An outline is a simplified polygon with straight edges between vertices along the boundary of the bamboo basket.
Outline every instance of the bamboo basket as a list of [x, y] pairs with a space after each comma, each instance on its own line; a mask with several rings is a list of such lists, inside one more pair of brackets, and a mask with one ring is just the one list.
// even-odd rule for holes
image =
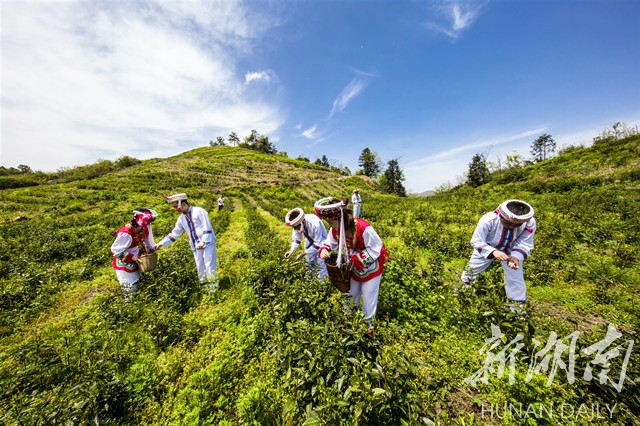
[[336, 289], [343, 293], [347, 293], [350, 289], [350, 283], [351, 271], [352, 263], [343, 263], [340, 267], [336, 266], [337, 260], [337, 254], [333, 253], [325, 262], [330, 280]]
[[141, 272], [148, 272], [152, 271], [156, 268], [157, 264], [157, 253], [153, 253], [139, 256], [138, 261], [139, 267]]

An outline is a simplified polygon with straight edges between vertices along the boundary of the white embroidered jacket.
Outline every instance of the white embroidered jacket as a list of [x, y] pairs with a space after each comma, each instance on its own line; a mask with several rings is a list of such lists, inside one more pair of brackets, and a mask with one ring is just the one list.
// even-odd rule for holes
[[189, 206], [188, 212], [181, 214], [177, 220], [174, 229], [160, 241], [159, 245], [167, 248], [180, 236], [186, 232], [189, 237], [190, 245], [192, 250], [196, 250], [196, 245], [202, 241], [207, 246], [211, 244], [215, 244], [216, 239], [208, 215], [207, 211], [199, 207]]

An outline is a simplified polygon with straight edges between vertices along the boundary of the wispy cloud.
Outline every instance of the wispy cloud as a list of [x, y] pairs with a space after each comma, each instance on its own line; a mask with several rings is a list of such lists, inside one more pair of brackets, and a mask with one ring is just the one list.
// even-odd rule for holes
[[342, 91], [334, 101], [331, 111], [329, 115], [330, 120], [336, 112], [340, 112], [344, 110], [350, 102], [362, 92], [365, 88], [367, 84], [367, 79], [360, 76], [356, 76]]
[[539, 135], [545, 132], [545, 127], [542, 127], [525, 131], [516, 134], [488, 139], [463, 145], [415, 160], [409, 163], [406, 167], [421, 167], [421, 165], [451, 158], [456, 158], [462, 153], [476, 152], [485, 148], [495, 147], [510, 143], [518, 142], [524, 139]]
[[316, 129], [317, 131], [317, 126], [315, 125], [310, 128], [303, 131], [302, 134], [305, 138], [313, 140], [317, 138]]
[[546, 131], [545, 126], [508, 135], [473, 142], [417, 159], [406, 164], [404, 170], [407, 181], [407, 187], [411, 187], [413, 191], [420, 192], [426, 190], [433, 190], [445, 180], [453, 183], [467, 172], [468, 164], [474, 153], [491, 151], [491, 154], [500, 156], [515, 151], [525, 152], [533, 139]]
[[277, 130], [284, 120], [282, 112], [259, 92], [248, 94], [247, 82], [273, 78], [265, 71], [238, 73], [240, 57], [250, 53], [255, 40], [269, 27], [268, 19], [256, 19], [245, 5], [238, 1], [204, 1], [172, 2], [159, 0], [147, 2], [3, 2], [2, 55], [3, 66], [2, 105], [2, 163], [8, 165], [27, 164], [36, 169], [48, 170], [95, 161], [97, 155], [112, 159], [124, 154], [146, 159], [153, 156], [167, 156], [204, 144], [213, 137], [235, 131], [241, 134], [256, 128], [267, 134]]
[[434, 6], [438, 20], [432, 20], [427, 22], [427, 27], [433, 31], [443, 33], [452, 39], [455, 40], [476, 21], [482, 9], [489, 1], [487, 0], [447, 0], [438, 3]]

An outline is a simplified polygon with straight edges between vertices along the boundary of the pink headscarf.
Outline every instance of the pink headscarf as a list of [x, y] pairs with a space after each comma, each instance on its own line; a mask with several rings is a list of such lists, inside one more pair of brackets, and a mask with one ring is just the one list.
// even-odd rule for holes
[[134, 216], [136, 223], [141, 227], [145, 227], [147, 226], [155, 219], [152, 213], [148, 212], [137, 212]]

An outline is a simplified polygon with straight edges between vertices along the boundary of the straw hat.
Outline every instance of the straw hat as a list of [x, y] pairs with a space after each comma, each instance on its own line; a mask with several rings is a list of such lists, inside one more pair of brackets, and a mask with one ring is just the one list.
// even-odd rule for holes
[[303, 220], [304, 218], [304, 212], [302, 208], [294, 208], [287, 213], [285, 217], [285, 225], [290, 226], [296, 226], [300, 224]]
[[520, 225], [526, 222], [534, 216], [534, 210], [532, 206], [525, 202], [520, 200], [507, 200], [498, 207], [498, 212], [501, 217], [511, 223]]

